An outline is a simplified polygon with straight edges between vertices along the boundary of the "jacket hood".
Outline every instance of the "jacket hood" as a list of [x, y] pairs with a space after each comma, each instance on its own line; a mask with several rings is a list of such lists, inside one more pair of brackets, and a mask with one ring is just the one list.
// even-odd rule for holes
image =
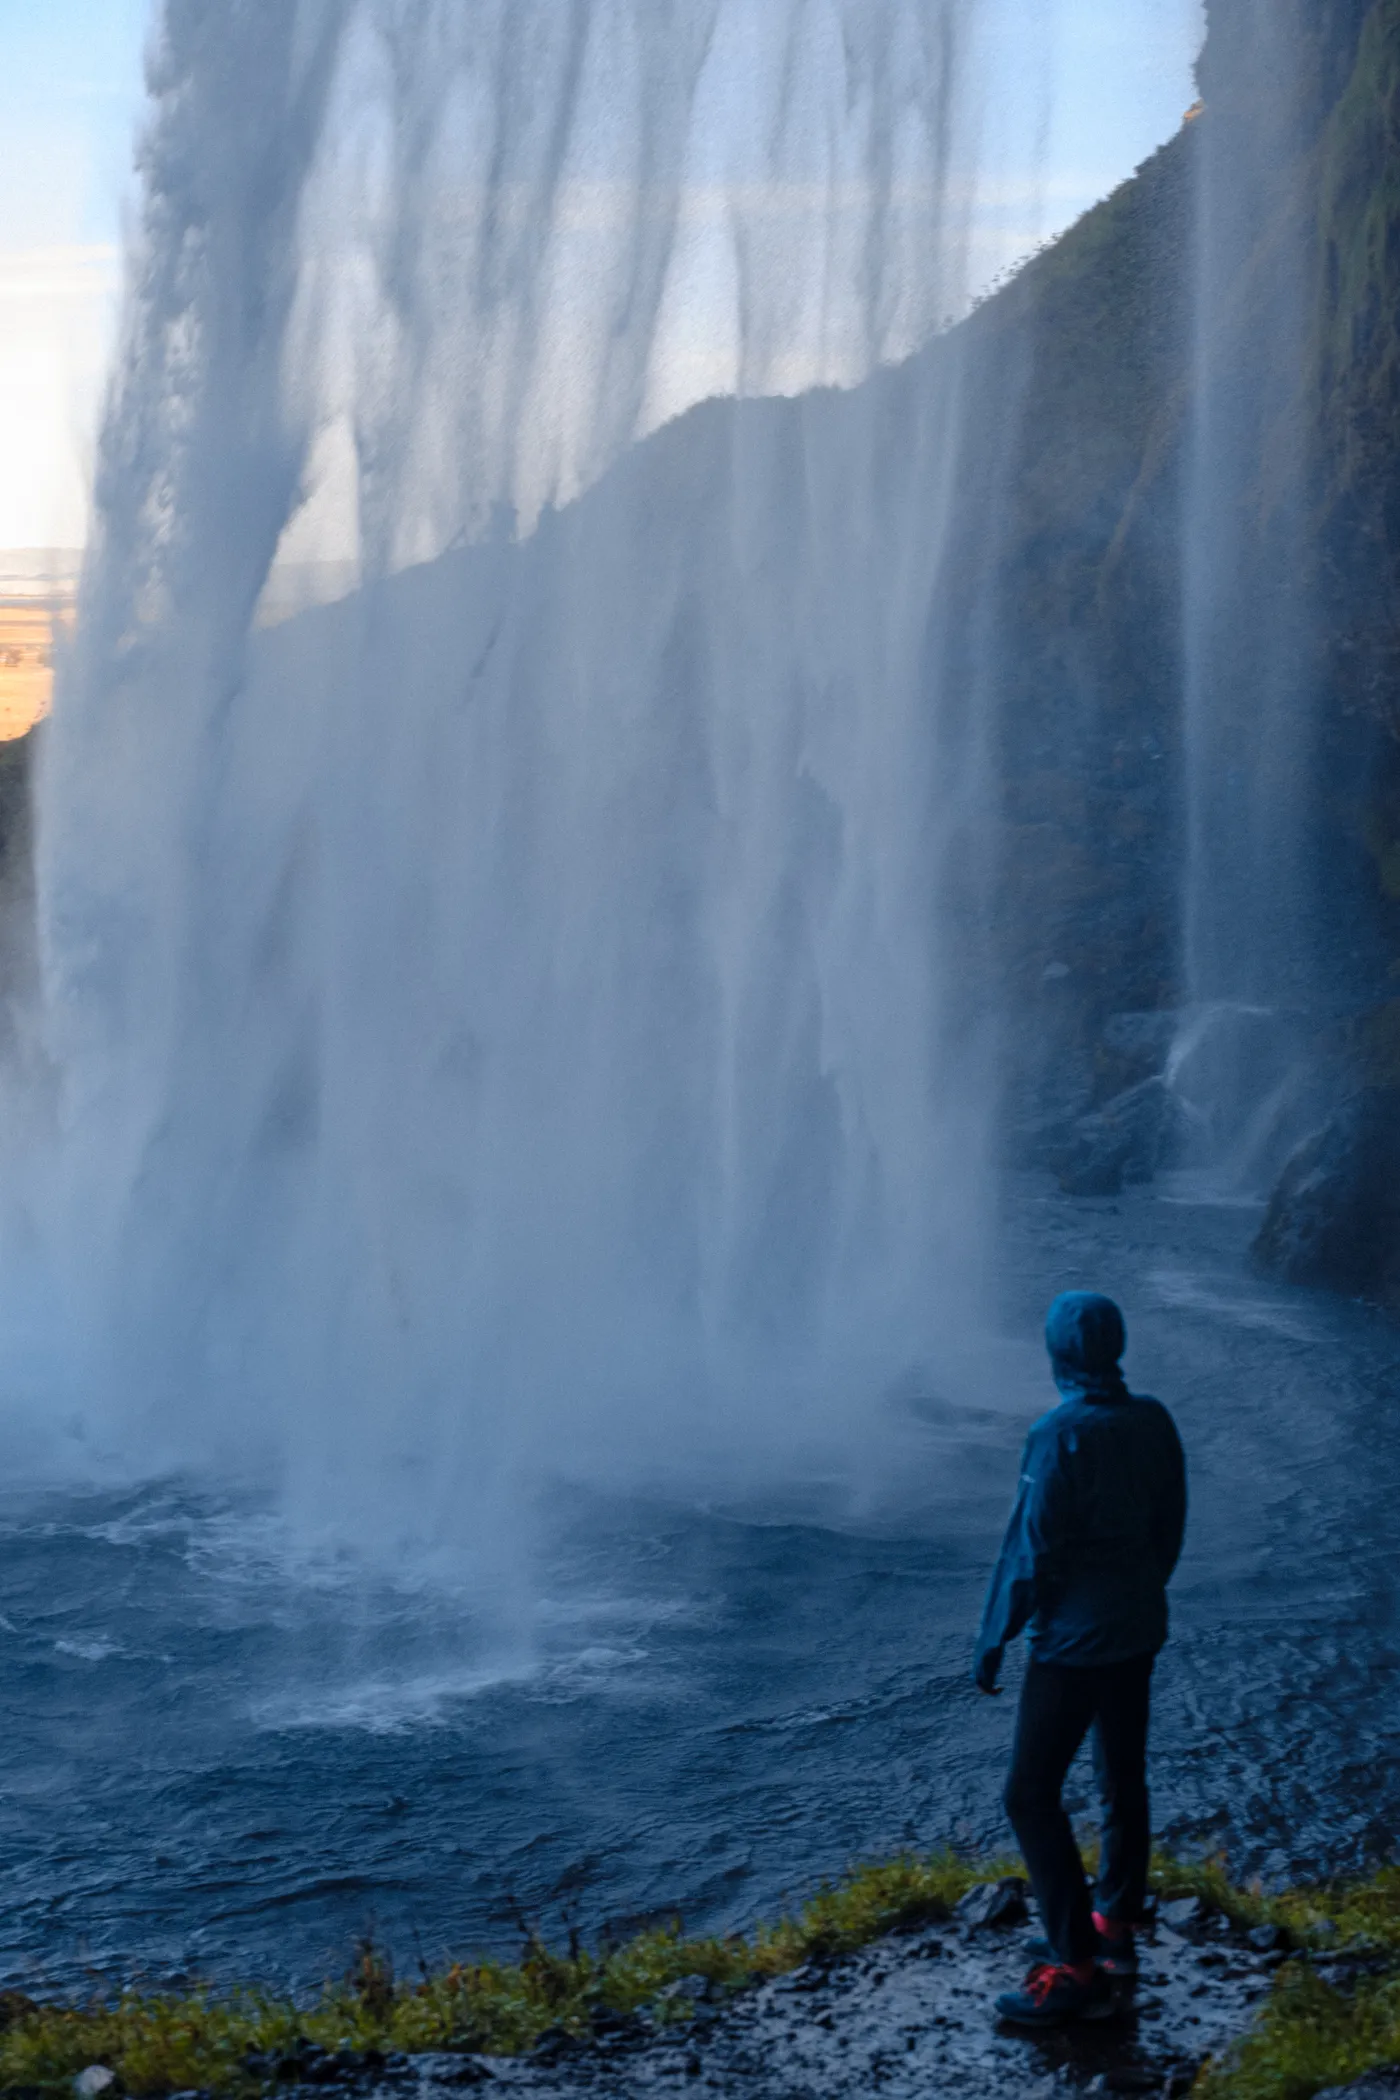
[[1126, 1329], [1121, 1311], [1112, 1300], [1098, 1293], [1077, 1291], [1060, 1294], [1053, 1302], [1046, 1317], [1045, 1337], [1055, 1383], [1064, 1396], [1109, 1400], [1128, 1397], [1119, 1362], [1126, 1344]]

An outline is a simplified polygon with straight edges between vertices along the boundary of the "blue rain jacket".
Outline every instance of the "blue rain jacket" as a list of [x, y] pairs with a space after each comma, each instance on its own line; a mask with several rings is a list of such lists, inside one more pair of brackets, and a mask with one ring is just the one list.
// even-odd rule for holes
[[1033, 1425], [1025, 1444], [1018, 1493], [989, 1591], [974, 1660], [974, 1678], [986, 1690], [995, 1685], [1007, 1643], [1028, 1627], [1028, 1645], [1037, 1662], [1081, 1666], [1102, 1665], [1157, 1651], [1167, 1635], [1166, 1587], [1181, 1552], [1187, 1502], [1184, 1455], [1172, 1417], [1158, 1400], [1129, 1393], [1117, 1364], [1126, 1340], [1122, 1317], [1112, 1301], [1092, 1293], [1067, 1293], [1053, 1303], [1045, 1332], [1061, 1403]]

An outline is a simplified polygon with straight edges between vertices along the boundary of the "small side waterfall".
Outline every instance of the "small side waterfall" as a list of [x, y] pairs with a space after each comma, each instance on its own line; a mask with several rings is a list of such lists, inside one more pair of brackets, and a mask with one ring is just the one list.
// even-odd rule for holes
[[1247, 1179], [1269, 1176], [1296, 1135], [1297, 1061], [1328, 993], [1316, 774], [1319, 673], [1308, 520], [1316, 233], [1305, 153], [1308, 125], [1305, 38], [1280, 8], [1253, 0], [1215, 8], [1201, 71], [1205, 108], [1195, 140], [1195, 334], [1183, 523], [1185, 826], [1183, 894], [1184, 989], [1189, 1013], [1173, 1061], [1174, 1084], [1194, 1116], [1200, 1157]]

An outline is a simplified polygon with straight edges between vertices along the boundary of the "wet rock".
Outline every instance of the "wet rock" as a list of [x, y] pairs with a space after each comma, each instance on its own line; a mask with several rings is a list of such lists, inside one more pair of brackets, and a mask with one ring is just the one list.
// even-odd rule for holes
[[830, 1984], [830, 1971], [823, 1963], [811, 1962], [781, 1980], [774, 1988], [803, 1994], [819, 1992]]
[[556, 2026], [546, 2030], [537, 2038], [533, 2054], [537, 2061], [554, 2063], [577, 2054], [587, 2046], [580, 2038], [564, 2028]]
[[1126, 1184], [1147, 1182], [1171, 1157], [1179, 1129], [1180, 1110], [1164, 1080], [1156, 1076], [1133, 1087], [1075, 1123], [1068, 1141], [1051, 1162], [1062, 1190], [1069, 1195], [1106, 1196], [1118, 1194]]
[[1026, 1900], [1027, 1884], [1019, 1877], [1005, 1877], [999, 1881], [979, 1884], [967, 1892], [957, 1905], [955, 1913], [959, 1921], [973, 1929], [994, 1928], [1008, 1928], [1025, 1922], [1028, 1913]]
[[1163, 2088], [1164, 2100], [1183, 2100], [1196, 2083], [1199, 2067], [1196, 2063], [1190, 2062], [1184, 2065], [1178, 2065], [1168, 2071]]
[[914, 1935], [910, 1935], [906, 1942], [909, 1953], [921, 1959], [936, 1959], [942, 1957], [945, 1950], [943, 1938], [938, 1932], [925, 1929]]
[[1198, 1896], [1190, 1895], [1164, 1902], [1159, 1907], [1158, 1915], [1160, 1920], [1174, 1931], [1183, 1931], [1201, 1928], [1207, 1924], [1211, 1916], [1210, 1907]]
[[1252, 1251], [1257, 1268], [1284, 1281], [1400, 1302], [1400, 1089], [1373, 1087], [1358, 1091], [1292, 1153], [1278, 1180]]
[[1289, 1945], [1289, 1936], [1283, 1928], [1269, 1924], [1262, 1924], [1250, 1930], [1247, 1935], [1247, 1943], [1255, 1952], [1266, 1955], [1279, 1951], [1286, 1951]]
[[1163, 1074], [1180, 1027], [1180, 1017], [1174, 1009], [1112, 1014], [1103, 1027], [1096, 1062], [1098, 1076], [1104, 1093], [1116, 1095]]
[[[291, 2085], [314, 2085], [340, 2083], [347, 2075], [352, 2076], [360, 2069], [361, 2059], [352, 2052], [333, 2055], [321, 2046], [301, 2036], [290, 2048], [280, 2051], [248, 2051], [243, 2058], [243, 2067], [250, 2076], [264, 2083], [274, 2082]], [[383, 2060], [376, 2056], [376, 2065]]]
[[493, 2074], [489, 2067], [475, 2059], [450, 2052], [419, 2053], [408, 2060], [419, 2077], [420, 2084], [453, 2088], [473, 2086], [493, 2081]]
[[1338, 1952], [1321, 1957], [1314, 1962], [1316, 1973], [1334, 1989], [1348, 1995], [1366, 1981], [1386, 1972], [1392, 1966], [1389, 1950], [1354, 1942]]
[[92, 2064], [76, 2075], [72, 2081], [73, 2089], [79, 2100], [98, 2100], [98, 2096], [112, 2092], [117, 2085], [116, 2075], [108, 2066]]
[[647, 2027], [636, 2014], [617, 2011], [607, 2007], [597, 2007], [591, 2012], [590, 2023], [594, 2038], [601, 2040], [622, 2040], [633, 2037], [639, 2037], [647, 2031]]
[[697, 1972], [675, 1980], [665, 1986], [656, 1993], [657, 2003], [672, 2004], [683, 2001], [697, 2004], [707, 2002], [714, 1993], [713, 1981], [707, 1976]]
[[341, 2087], [363, 2082], [380, 2074], [388, 2062], [383, 2052], [374, 2049], [330, 2051], [308, 2040], [301, 2040], [286, 2052], [250, 2053], [244, 2058], [244, 2067], [251, 2075], [264, 2081], [301, 2087]]
[[1390, 2065], [1381, 2067], [1364, 2074], [1357, 2080], [1345, 2086], [1326, 2089], [1315, 2096], [1315, 2100], [1400, 2100], [1400, 2066]]

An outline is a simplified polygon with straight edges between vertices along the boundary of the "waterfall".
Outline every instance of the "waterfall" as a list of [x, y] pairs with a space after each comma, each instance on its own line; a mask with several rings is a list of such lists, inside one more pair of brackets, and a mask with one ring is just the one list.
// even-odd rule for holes
[[1275, 1167], [1289, 1133], [1288, 1102], [1310, 1018], [1326, 1000], [1326, 937], [1317, 823], [1318, 640], [1310, 581], [1309, 448], [1315, 423], [1309, 395], [1316, 286], [1305, 61], [1310, 45], [1290, 9], [1236, 0], [1215, 10], [1200, 73], [1205, 106], [1195, 139], [1194, 330], [1183, 515], [1185, 838], [1183, 889], [1184, 986], [1188, 1012], [1174, 1061], [1177, 1085], [1199, 1120], [1203, 1156], [1247, 1175]]
[[[876, 1432], [881, 1404], [979, 1346], [996, 1028], [980, 986], [993, 800], [988, 781], [990, 637], [977, 614], [998, 493], [960, 485], [967, 337], [939, 333], [978, 281], [998, 9], [964, 0], [432, 0], [167, 0], [153, 63], [141, 233], [99, 468], [96, 536], [43, 770], [40, 887], [54, 1137], [33, 1182], [31, 1235], [53, 1251], [85, 1436], [150, 1464], [269, 1472], [308, 1521], [389, 1550], [511, 1534], [536, 1479], [666, 1477], [722, 1482], [838, 1466]], [[267, 632], [268, 578], [313, 560], [355, 572], [353, 594]], [[1011, 13], [1024, 68], [1047, 79], [1053, 12]]]

